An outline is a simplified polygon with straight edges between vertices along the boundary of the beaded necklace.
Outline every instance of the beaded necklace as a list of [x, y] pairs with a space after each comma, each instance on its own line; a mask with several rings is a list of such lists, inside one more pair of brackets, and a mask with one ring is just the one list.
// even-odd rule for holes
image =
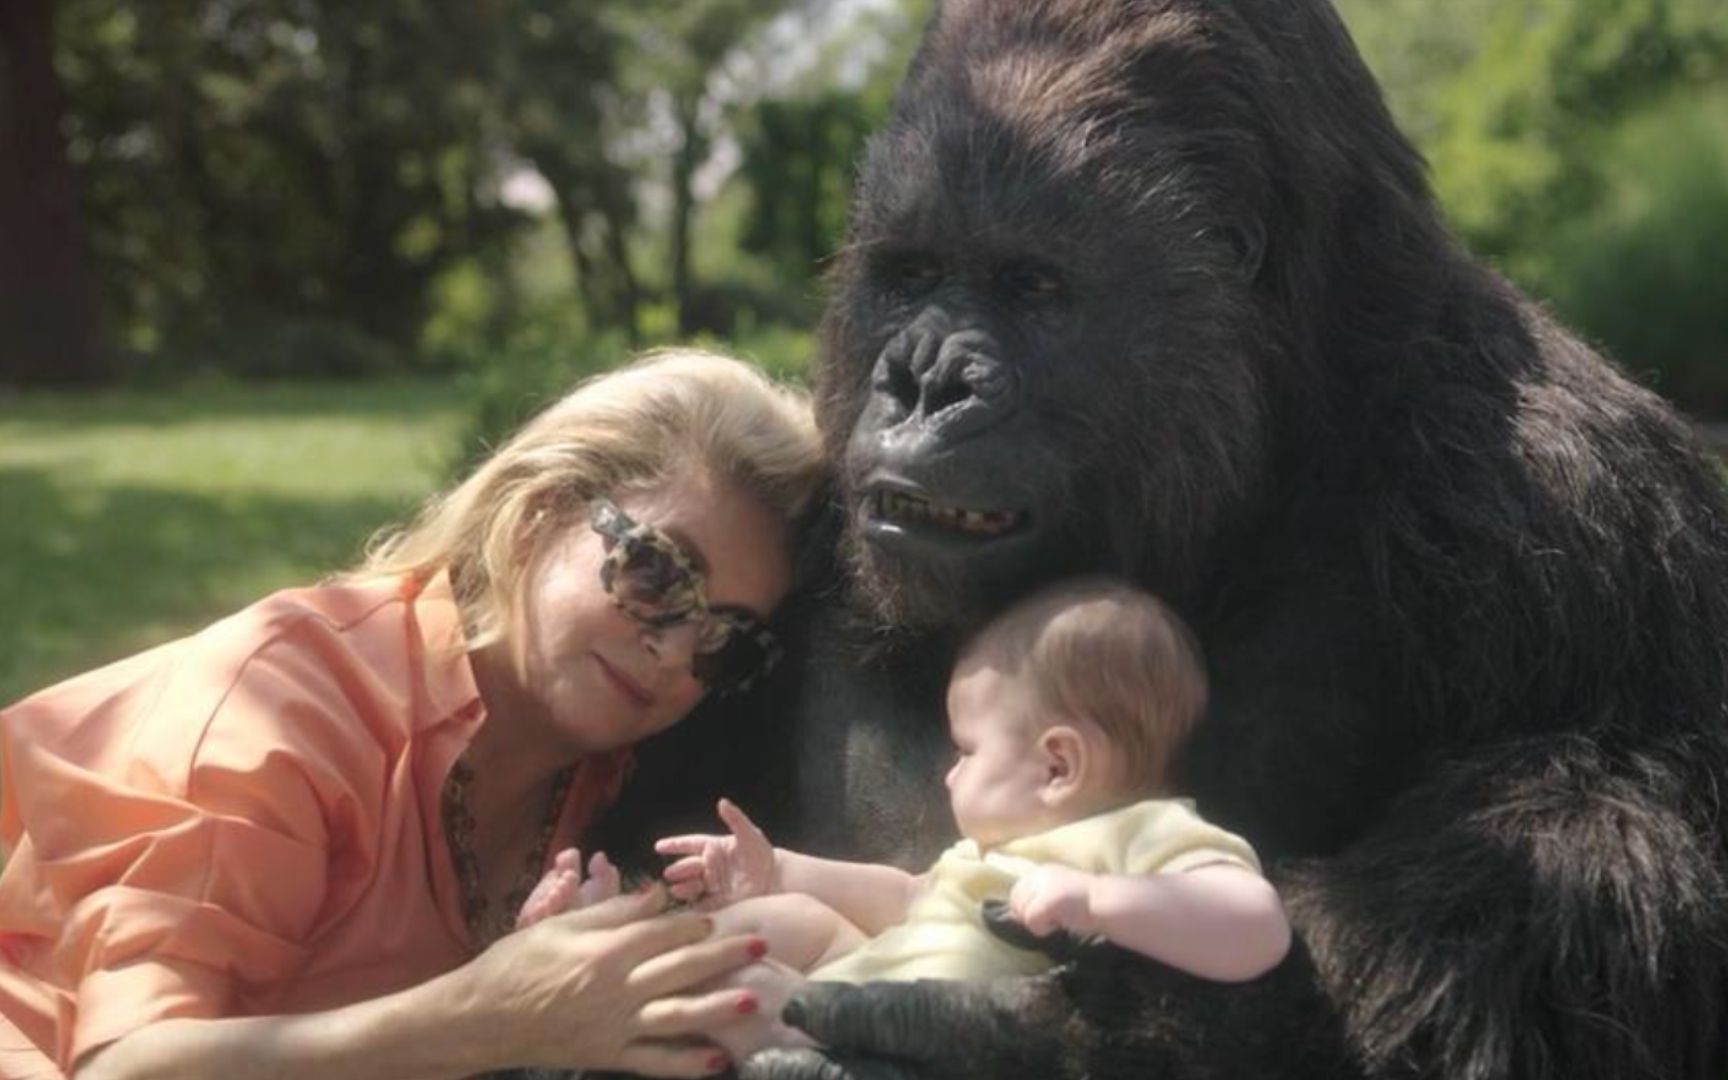
[[465, 921], [475, 942], [482, 949], [515, 928], [515, 918], [541, 876], [560, 814], [574, 776], [575, 766], [567, 767], [555, 775], [548, 804], [535, 843], [530, 850], [523, 870], [506, 895], [501, 911], [493, 912], [485, 892], [473, 843], [475, 820], [470, 807], [469, 790], [475, 773], [465, 758], [458, 758], [452, 767], [441, 797], [443, 823], [461, 888]]

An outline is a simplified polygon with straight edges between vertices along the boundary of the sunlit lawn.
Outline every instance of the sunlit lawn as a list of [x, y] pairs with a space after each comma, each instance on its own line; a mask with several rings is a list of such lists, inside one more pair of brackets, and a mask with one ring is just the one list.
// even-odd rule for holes
[[168, 392], [0, 397], [0, 705], [54, 680], [189, 631], [280, 586], [309, 582], [354, 560], [371, 532], [406, 513], [441, 482], [469, 416], [464, 390], [456, 382], [394, 381], [385, 383], [218, 386]]

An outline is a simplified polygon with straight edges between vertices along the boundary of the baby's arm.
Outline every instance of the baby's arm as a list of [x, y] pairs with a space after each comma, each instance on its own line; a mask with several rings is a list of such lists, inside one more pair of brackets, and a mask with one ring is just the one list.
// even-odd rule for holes
[[1292, 932], [1271, 883], [1244, 866], [1216, 861], [1178, 872], [1137, 875], [1095, 875], [1053, 864], [1042, 865], [1018, 881], [1008, 900], [1015, 917], [1040, 937], [1061, 928], [1083, 935], [1100, 935], [1111, 942], [1203, 978], [1233, 982], [1254, 979], [1277, 965], [1288, 951]]
[[889, 866], [822, 859], [773, 847], [761, 829], [735, 804], [721, 798], [717, 812], [730, 831], [729, 836], [695, 834], [665, 838], [655, 844], [661, 854], [682, 856], [664, 871], [672, 894], [679, 899], [699, 901], [699, 906], [712, 909], [750, 897], [784, 893], [803, 893], [821, 901], [870, 936], [902, 921], [919, 882], [915, 876]]
[[908, 909], [920, 886], [922, 878], [888, 865], [823, 859], [783, 849], [775, 849], [776, 864], [782, 891], [804, 893], [824, 903], [869, 937], [906, 920]]

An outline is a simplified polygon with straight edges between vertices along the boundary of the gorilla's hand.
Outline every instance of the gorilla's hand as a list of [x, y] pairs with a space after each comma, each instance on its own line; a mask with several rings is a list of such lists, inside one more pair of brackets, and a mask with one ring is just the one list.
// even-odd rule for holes
[[[782, 1017], [823, 1044], [825, 1050], [771, 1050], [754, 1055], [740, 1072], [741, 1080], [940, 1080], [951, 1077], [1048, 1077], [1056, 1075], [1057, 1029], [1073, 1009], [1058, 974], [1033, 978], [970, 983], [933, 980], [863, 984], [811, 983], [793, 997]], [[993, 933], [1015, 947], [1048, 953], [1059, 962], [1072, 958], [1082, 945], [1072, 935], [1059, 931], [1040, 938], [1016, 921], [1001, 901], [984, 902], [982, 920]]]
[[824, 1044], [825, 1050], [767, 1050], [752, 1056], [740, 1071], [741, 1080], [950, 1080], [963, 1077], [1036, 1078], [1042, 1080], [1059, 1075], [1060, 1029], [1071, 1007], [1055, 973], [1030, 978], [967, 982], [933, 980], [852, 984], [811, 982], [787, 1006], [783, 1018]]
[[1016, 919], [1005, 902], [998, 900], [985, 900], [981, 906], [981, 918], [986, 927], [1001, 940], [1018, 948], [1044, 952], [1057, 962], [1065, 962], [1074, 958], [1082, 949], [1083, 941], [1066, 930], [1054, 930], [1042, 936], [1036, 934]]

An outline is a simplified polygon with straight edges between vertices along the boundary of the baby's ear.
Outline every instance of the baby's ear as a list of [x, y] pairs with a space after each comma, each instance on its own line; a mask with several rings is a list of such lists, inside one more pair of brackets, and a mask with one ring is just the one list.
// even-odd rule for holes
[[1094, 764], [1090, 760], [1091, 748], [1077, 728], [1064, 722], [1047, 727], [1038, 738], [1038, 746], [1045, 770], [1044, 787], [1046, 802], [1056, 803], [1079, 791]]

